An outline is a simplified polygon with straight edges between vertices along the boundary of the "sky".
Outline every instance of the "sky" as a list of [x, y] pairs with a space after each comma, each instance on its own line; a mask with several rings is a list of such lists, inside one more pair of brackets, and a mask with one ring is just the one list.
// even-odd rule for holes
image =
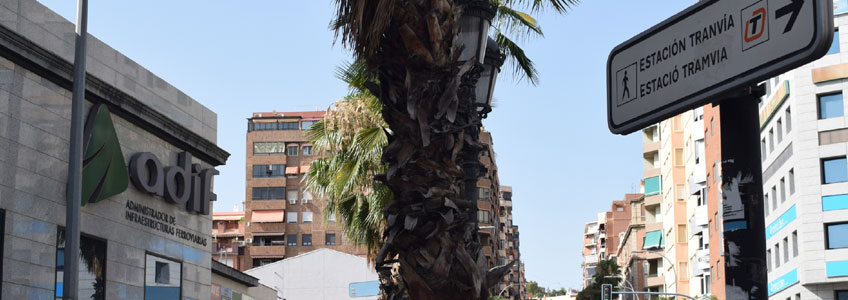
[[[545, 38], [523, 41], [522, 46], [537, 66], [541, 79], [537, 86], [513, 78], [508, 67], [500, 76], [494, 93], [496, 106], [483, 125], [492, 133], [501, 184], [513, 186], [514, 224], [519, 225], [521, 258], [525, 265], [527, 278], [549, 288], [581, 288], [582, 235], [584, 224], [597, 218], [597, 213], [608, 210], [613, 200], [622, 200], [625, 193], [637, 192], [643, 172], [641, 140], [638, 134], [620, 136], [611, 134], [607, 128], [605, 67], [609, 52], [615, 46], [691, 5], [696, 1], [653, 0], [649, 1], [613, 1], [585, 0], [563, 16], [548, 11], [533, 13], [544, 31]], [[334, 13], [334, 1], [298, 1], [156, 0], [134, 1], [90, 0], [88, 31], [218, 114], [218, 145], [231, 154], [226, 166], [217, 167], [221, 174], [215, 178], [216, 211], [230, 211], [244, 201], [246, 121], [253, 112], [323, 110], [347, 93], [347, 86], [334, 76], [335, 68], [352, 57], [335, 39], [328, 25]], [[38, 0], [70, 21], [76, 19], [76, 0]]]

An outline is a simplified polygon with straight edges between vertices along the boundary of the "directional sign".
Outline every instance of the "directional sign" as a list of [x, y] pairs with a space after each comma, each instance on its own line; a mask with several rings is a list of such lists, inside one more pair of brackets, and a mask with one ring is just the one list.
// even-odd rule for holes
[[721, 97], [814, 60], [824, 55], [833, 41], [833, 0], [703, 0], [614, 48], [610, 54], [607, 64], [608, 125], [612, 133], [627, 134], [701, 105], [717, 100]]

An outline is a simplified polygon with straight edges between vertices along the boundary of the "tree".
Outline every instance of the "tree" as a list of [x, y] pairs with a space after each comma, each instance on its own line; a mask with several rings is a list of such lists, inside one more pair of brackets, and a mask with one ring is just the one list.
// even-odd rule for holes
[[[381, 278], [381, 296], [385, 299], [486, 299], [488, 287], [497, 282], [508, 268], [487, 270], [477, 235], [476, 218], [476, 201], [464, 200], [460, 166], [463, 153], [480, 148], [479, 142], [468, 137], [463, 129], [480, 125], [474, 117], [475, 109], [472, 105], [473, 87], [461, 85], [470, 74], [471, 65], [456, 61], [460, 50], [457, 46], [459, 7], [455, 0], [336, 0], [338, 11], [334, 24], [343, 44], [352, 50], [357, 60], [361, 60], [375, 79], [364, 83], [368, 90], [381, 101], [383, 118], [391, 131], [382, 154], [382, 161], [388, 163], [386, 173], [377, 176], [394, 196], [383, 211], [385, 230], [381, 237], [382, 245], [374, 259]], [[573, 4], [573, 0], [503, 0], [502, 4], [525, 4], [534, 9], [540, 9], [547, 4], [559, 10]], [[391, 275], [396, 262], [401, 277], [394, 281]]]
[[544, 294], [544, 288], [540, 287], [537, 282], [533, 281], [528, 281], [526, 284], [525, 291], [530, 294], [534, 296], [539, 296]]
[[609, 259], [609, 260], [601, 260], [595, 268], [595, 273], [592, 277], [592, 284], [585, 288], [585, 289], [578, 293], [577, 298], [579, 300], [595, 300], [600, 299], [601, 295], [600, 296], [601, 285], [606, 284], [611, 284], [613, 287], [618, 286], [621, 280], [619, 267], [615, 260]]

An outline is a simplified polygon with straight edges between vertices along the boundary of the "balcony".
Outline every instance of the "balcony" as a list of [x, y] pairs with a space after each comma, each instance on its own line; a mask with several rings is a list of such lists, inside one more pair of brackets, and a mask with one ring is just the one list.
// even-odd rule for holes
[[597, 264], [598, 262], [598, 256], [596, 255], [588, 255], [584, 256], [584, 263], [587, 264]]
[[645, 287], [663, 286], [665, 281], [664, 277], [662, 276], [657, 276], [657, 274], [649, 274], [647, 278], [646, 277], [646, 282]]
[[281, 222], [269, 222], [267, 223], [251, 223], [250, 228], [250, 232], [255, 234], [256, 233], [268, 232], [273, 233], [285, 233], [285, 223]]
[[250, 253], [252, 257], [283, 257], [285, 254], [285, 245], [272, 245], [270, 246], [250, 246]]
[[707, 205], [704, 205], [696, 207], [695, 212], [694, 220], [694, 224], [700, 226], [707, 226], [709, 222], [708, 212]]
[[693, 260], [693, 265], [695, 269], [705, 270], [709, 270], [710, 268], [710, 263], [709, 250], [707, 249], [703, 249], [701, 250], [697, 250], [695, 256]]
[[219, 247], [217, 243], [213, 243], [212, 246], [212, 254], [215, 255], [223, 254], [230, 255], [237, 255], [238, 251], [237, 244], [233, 244], [223, 245]]
[[500, 200], [500, 205], [506, 207], [512, 207], [512, 201], [510, 200]]
[[660, 141], [643, 140], [643, 153], [647, 153], [652, 152], [659, 151], [660, 147]]

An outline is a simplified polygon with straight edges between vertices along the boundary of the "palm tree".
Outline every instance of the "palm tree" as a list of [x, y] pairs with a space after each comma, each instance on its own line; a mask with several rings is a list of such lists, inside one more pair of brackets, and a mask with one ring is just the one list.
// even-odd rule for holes
[[323, 120], [316, 123], [307, 132], [307, 136], [311, 141], [317, 152], [325, 155], [313, 161], [304, 181], [308, 190], [326, 201], [324, 218], [333, 215], [340, 217], [346, 239], [355, 244], [364, 246], [372, 263], [377, 251], [382, 245], [380, 235], [385, 224], [382, 215], [382, 210], [392, 197], [390, 191], [383, 183], [373, 180], [374, 176], [385, 172], [387, 166], [380, 162], [383, 147], [387, 145], [387, 128], [380, 115], [380, 105], [378, 100], [368, 92], [360, 89], [362, 64], [353, 63], [339, 69], [337, 76], [350, 84], [353, 92], [343, 99], [337, 102], [334, 108], [329, 109]]
[[[394, 196], [383, 211], [385, 226], [381, 241], [382, 245], [375, 258], [381, 281], [382, 298], [387, 299], [486, 299], [488, 287], [499, 281], [505, 269], [487, 270], [477, 235], [476, 217], [476, 201], [464, 199], [460, 164], [463, 153], [480, 149], [479, 142], [469, 137], [463, 129], [480, 125], [474, 116], [475, 110], [471, 105], [469, 88], [459, 85], [470, 69], [470, 65], [457, 62], [459, 51], [457, 45], [459, 6], [452, 0], [413, 1], [385, 0], [336, 0], [338, 11], [334, 25], [343, 42], [375, 77], [363, 84], [381, 101], [383, 118], [393, 134], [388, 136], [388, 144], [382, 153], [382, 161], [388, 163], [385, 173], [378, 176]], [[575, 1], [571, 0], [501, 0], [503, 6], [526, 5], [536, 12], [547, 5], [561, 12]], [[499, 31], [498, 41], [512, 57], [520, 57], [524, 52], [508, 46], [515, 44]], [[393, 281], [390, 274], [397, 262], [401, 280]], [[514, 16], [498, 10], [499, 19]], [[533, 68], [524, 69], [524, 74], [534, 74]]]

